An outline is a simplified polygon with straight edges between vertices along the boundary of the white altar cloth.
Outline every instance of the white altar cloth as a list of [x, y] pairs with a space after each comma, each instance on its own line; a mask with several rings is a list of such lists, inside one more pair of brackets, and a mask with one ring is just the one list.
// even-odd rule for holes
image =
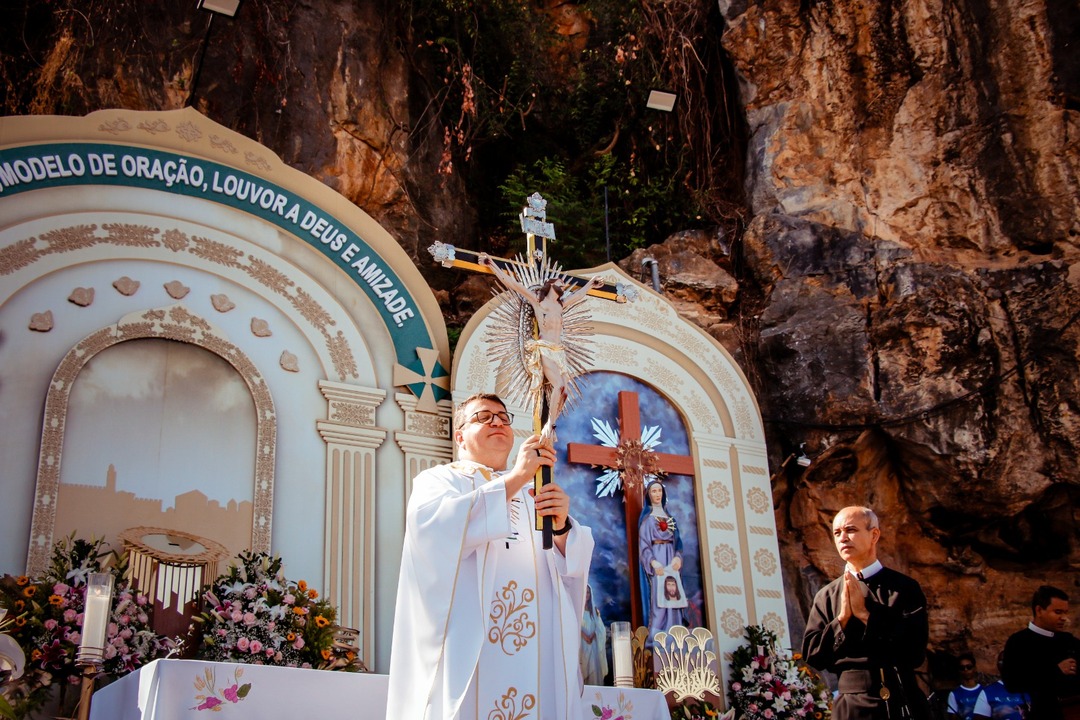
[[[298, 712], [298, 717], [331, 717], [355, 720], [384, 720], [388, 675], [368, 673], [349, 673], [186, 660], [156, 660], [93, 694], [90, 720], [156, 720], [254, 718], [273, 720]], [[586, 686], [583, 697], [587, 717], [600, 717], [605, 707], [613, 710], [609, 717], [629, 720], [671, 720], [664, 695], [656, 690]], [[593, 706], [601, 710], [594, 715]]]

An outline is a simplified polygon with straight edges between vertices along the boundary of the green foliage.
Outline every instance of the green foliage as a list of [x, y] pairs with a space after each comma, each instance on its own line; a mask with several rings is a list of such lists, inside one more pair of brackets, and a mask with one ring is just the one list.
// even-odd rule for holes
[[[595, 257], [596, 245], [603, 252], [603, 216], [602, 193], [597, 203], [596, 189], [581, 178], [570, 174], [561, 160], [539, 160], [526, 170], [515, 170], [499, 188], [503, 201], [507, 232], [512, 238], [516, 232], [520, 235], [519, 215], [527, 197], [537, 191], [548, 201], [547, 220], [555, 225], [558, 251], [553, 253], [565, 267], [586, 267], [603, 261], [603, 256]], [[512, 252], [524, 251], [523, 239], [512, 245]]]
[[447, 332], [449, 343], [449, 348], [451, 357], [453, 356], [455, 351], [463, 329], [461, 326], [447, 326]]
[[[612, 259], [622, 258], [633, 249], [665, 240], [670, 233], [715, 220], [711, 191], [701, 188], [706, 176], [698, 166], [714, 163], [711, 143], [700, 149], [699, 136], [710, 133], [712, 125], [645, 108], [648, 91], [676, 83], [689, 65], [696, 82], [711, 76], [704, 60], [695, 54], [718, 29], [707, 27], [708, 0], [672, 0], [661, 13], [637, 0], [591, 0], [559, 7], [560, 16], [529, 3], [506, 0], [473, 3], [462, 0], [400, 0], [414, 41], [414, 62], [430, 78], [431, 101], [420, 128], [440, 127], [443, 140], [441, 174], [463, 173], [477, 203], [484, 249], [501, 252], [501, 237], [521, 238], [517, 216], [528, 195], [538, 191], [549, 200], [548, 211], [560, 241], [554, 256], [567, 268], [590, 266], [607, 260], [604, 204], [606, 187]], [[707, 107], [707, 92], [694, 96], [695, 107]], [[674, 20], [689, 18], [693, 27], [672, 25]], [[581, 34], [561, 35], [569, 22]]]
[[[505, 231], [511, 237], [520, 232], [519, 214], [528, 196], [537, 191], [548, 201], [547, 218], [556, 227], [557, 251], [553, 253], [565, 268], [589, 267], [623, 257], [633, 250], [662, 240], [672, 231], [687, 224], [687, 215], [694, 211], [671, 183], [646, 182], [613, 155], [607, 154], [595, 157], [580, 172], [572, 172], [561, 159], [547, 158], [513, 170], [499, 188], [504, 210]], [[517, 252], [523, 251], [523, 239], [511, 249]], [[611, 246], [609, 259], [607, 248], [609, 241]]]
[[671, 714], [671, 720], [705, 720], [720, 716], [720, 712], [713, 704], [694, 697], [690, 697], [681, 702], [672, 709]]

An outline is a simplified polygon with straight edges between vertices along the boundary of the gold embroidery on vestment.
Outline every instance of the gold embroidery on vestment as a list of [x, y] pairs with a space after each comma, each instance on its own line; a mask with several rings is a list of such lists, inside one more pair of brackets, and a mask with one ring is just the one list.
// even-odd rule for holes
[[522, 697], [520, 710], [517, 706], [516, 698], [518, 693], [517, 688], [510, 687], [507, 691], [496, 703], [495, 709], [491, 710], [488, 715], [488, 720], [520, 720], [529, 716], [531, 710], [535, 707], [536, 699], [534, 695], [527, 693]]
[[527, 588], [523, 589], [519, 600], [517, 592], [518, 585], [516, 581], [510, 581], [493, 599], [490, 615], [492, 626], [488, 633], [488, 640], [494, 644], [498, 644], [507, 655], [512, 655], [521, 650], [536, 633], [536, 626], [530, 617], [528, 610], [535, 596], [534, 590]]

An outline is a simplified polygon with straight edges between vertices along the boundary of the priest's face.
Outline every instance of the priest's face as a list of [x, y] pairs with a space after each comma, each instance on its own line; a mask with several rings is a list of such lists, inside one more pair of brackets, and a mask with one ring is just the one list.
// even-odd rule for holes
[[1034, 607], [1033, 620], [1034, 624], [1043, 629], [1053, 632], [1061, 632], [1065, 630], [1068, 624], [1069, 614], [1069, 602], [1058, 598], [1051, 598], [1048, 606], [1044, 608]]
[[[489, 399], [478, 398], [470, 402], [464, 413], [467, 422], [455, 430], [455, 439], [458, 445], [460, 459], [478, 462], [497, 470], [505, 469], [508, 456], [514, 444], [514, 437], [510, 425], [494, 414], [505, 412], [505, 406], [500, 402]], [[476, 414], [483, 411], [493, 414], [488, 424], [479, 422]]]
[[846, 508], [837, 514], [833, 523], [834, 542], [841, 557], [856, 570], [861, 570], [870, 565], [876, 560], [876, 544], [880, 536], [880, 530], [875, 527], [871, 528], [868, 519], [856, 508]]

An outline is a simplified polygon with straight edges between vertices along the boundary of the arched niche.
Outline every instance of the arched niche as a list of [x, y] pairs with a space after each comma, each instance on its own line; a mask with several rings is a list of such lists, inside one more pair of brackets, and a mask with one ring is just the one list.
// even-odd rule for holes
[[[790, 637], [781, 574], [763, 425], [756, 399], [744, 374], [728, 352], [703, 330], [680, 317], [670, 303], [611, 264], [575, 274], [580, 277], [601, 275], [608, 281], [638, 288], [636, 301], [620, 304], [591, 298], [585, 302], [591, 324], [592, 371], [622, 374], [650, 385], [677, 409], [689, 436], [704, 598], [704, 624], [715, 634], [720, 650], [730, 652], [741, 644], [746, 624], [761, 624], [776, 632], [782, 641]], [[454, 400], [458, 402], [474, 392], [494, 392], [496, 378], [490, 361], [497, 297], [478, 311], [463, 331], [456, 351], [453, 375]], [[531, 412], [515, 406], [515, 433], [519, 440], [531, 434]], [[577, 402], [613, 418], [613, 411], [601, 406], [615, 404], [615, 397], [587, 397]], [[560, 442], [596, 443], [593, 436], [564, 438], [560, 428]], [[596, 496], [572, 497], [572, 503], [597, 502]], [[561, 454], [557, 462], [568, 463], [568, 458]]]
[[181, 303], [170, 307], [150, 310], [125, 317], [118, 324], [100, 329], [84, 338], [67, 353], [52, 377], [45, 404], [27, 564], [28, 572], [38, 575], [47, 569], [51, 556], [63, 458], [63, 452], [70, 397], [79, 374], [96, 355], [120, 343], [150, 338], [184, 342], [203, 348], [226, 361], [242, 378], [250, 393], [255, 406], [256, 438], [254, 447], [253, 516], [251, 531], [251, 549], [257, 552], [269, 552], [272, 525], [276, 443], [276, 417], [273, 401], [264, 378], [248, 357], [205, 319], [192, 314]]

